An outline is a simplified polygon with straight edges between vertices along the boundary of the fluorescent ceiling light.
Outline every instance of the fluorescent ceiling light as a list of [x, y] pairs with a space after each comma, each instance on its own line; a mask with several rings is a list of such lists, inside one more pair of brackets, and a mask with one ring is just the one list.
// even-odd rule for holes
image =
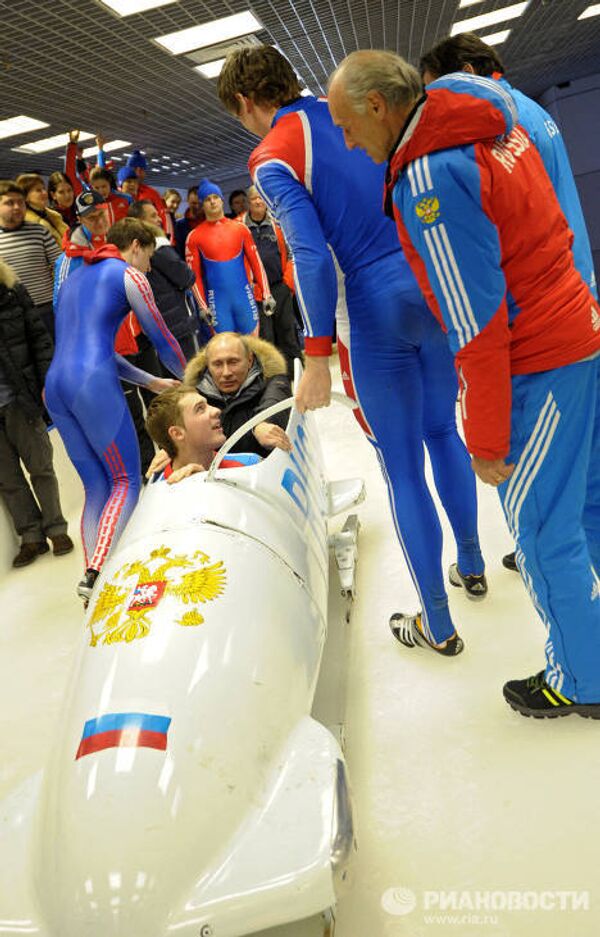
[[155, 41], [173, 54], [179, 54], [192, 51], [252, 33], [260, 31], [263, 27], [250, 11], [246, 11], [155, 38]]
[[518, 3], [489, 12], [482, 14], [454, 23], [451, 30], [451, 35], [455, 35], [459, 33], [472, 31], [480, 29], [516, 18], [524, 12], [528, 5], [527, 1]]
[[482, 0], [460, 0], [459, 7], [460, 8], [462, 8], [474, 5], [478, 3], [482, 2]]
[[585, 9], [579, 16], [578, 20], [589, 18], [600, 14], [600, 4], [593, 4]]
[[510, 28], [506, 30], [500, 31], [486, 35], [480, 35], [479, 37], [481, 40], [489, 45], [495, 45], [502, 44], [507, 38], [511, 31]]
[[205, 77], [210, 79], [218, 77], [225, 62], [225, 58], [221, 58], [195, 67], [195, 70], [202, 74]]
[[102, 3], [107, 6], [121, 17], [125, 17], [133, 14], [143, 12], [175, 2], [177, 0], [101, 0]]
[[[105, 144], [103, 148], [103, 152], [111, 152], [122, 148], [131, 145], [131, 141], [114, 140]], [[82, 157], [87, 158], [96, 155], [98, 149], [96, 145], [83, 150]]]
[[[66, 131], [65, 132], [46, 138], [41, 139], [27, 143], [13, 149], [13, 151], [31, 154], [37, 154], [61, 147], [66, 147], [68, 140], [68, 135]], [[80, 132], [79, 137], [79, 141], [87, 140], [93, 138], [94, 134], [85, 132]]]
[[6, 138], [12, 136], [37, 130], [49, 126], [49, 124], [24, 115], [20, 115], [10, 118], [0, 120], [0, 139]]

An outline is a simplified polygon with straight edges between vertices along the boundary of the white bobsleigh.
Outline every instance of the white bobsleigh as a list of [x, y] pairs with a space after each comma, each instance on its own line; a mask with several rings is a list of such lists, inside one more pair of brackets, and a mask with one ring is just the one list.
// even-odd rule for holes
[[0, 933], [45, 937], [236, 937], [317, 914], [335, 904], [335, 884], [349, 856], [353, 835], [344, 757], [334, 736], [310, 715], [327, 629], [328, 567], [327, 517], [362, 499], [362, 482], [326, 484], [313, 417], [292, 413], [288, 430], [294, 446], [290, 454], [277, 450], [255, 466], [212, 470], [172, 486], [159, 482], [148, 485], [119, 543], [96, 584], [50, 765], [0, 806]]

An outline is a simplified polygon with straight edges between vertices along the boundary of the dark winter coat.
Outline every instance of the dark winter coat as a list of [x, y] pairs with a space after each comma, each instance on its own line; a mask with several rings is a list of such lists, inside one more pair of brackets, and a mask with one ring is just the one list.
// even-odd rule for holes
[[195, 279], [194, 273], [164, 236], [157, 240], [157, 246], [151, 258], [151, 269], [147, 276], [151, 286], [156, 303], [169, 329], [178, 340], [197, 331], [198, 324], [194, 315], [190, 315], [186, 298], [186, 291], [190, 289]]
[[[273, 345], [261, 339], [250, 336], [243, 336], [254, 354], [254, 361], [245, 382], [235, 395], [223, 395], [216, 386], [206, 364], [206, 354], [204, 350], [198, 353], [189, 363], [185, 371], [184, 383], [196, 387], [212, 406], [218, 407], [221, 411], [221, 422], [224, 433], [227, 439], [248, 420], [257, 413], [291, 396], [292, 392], [284, 357]], [[266, 457], [270, 451], [261, 446], [250, 431], [235, 444], [231, 451], [250, 452]], [[286, 428], [290, 411], [285, 410], [266, 421]]]
[[53, 356], [53, 343], [25, 287], [21, 284], [12, 268], [0, 260], [0, 365], [7, 380], [14, 389], [16, 401], [29, 417], [41, 417], [44, 411], [41, 395], [46, 375]]

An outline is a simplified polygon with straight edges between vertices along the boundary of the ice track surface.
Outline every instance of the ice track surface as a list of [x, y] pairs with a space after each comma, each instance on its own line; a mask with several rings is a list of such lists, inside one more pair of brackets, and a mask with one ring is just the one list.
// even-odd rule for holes
[[[416, 599], [389, 517], [386, 492], [372, 451], [349, 413], [338, 407], [317, 415], [329, 479], [360, 475], [367, 483], [367, 501], [357, 509], [362, 526], [359, 541], [358, 590], [350, 630], [345, 747], [353, 796], [358, 847], [338, 909], [335, 937], [523, 937], [544, 933], [544, 937], [596, 937], [600, 931], [600, 875], [597, 858], [600, 776], [600, 730], [595, 723], [574, 717], [550, 722], [519, 718], [503, 701], [500, 688], [506, 679], [530, 675], [541, 669], [544, 634], [518, 576], [502, 568], [500, 556], [512, 548], [494, 490], [480, 487], [480, 529], [491, 593], [483, 603], [470, 603], [459, 589], [449, 589], [453, 617], [467, 645], [464, 654], [448, 661], [419, 649], [403, 649], [392, 640], [387, 623], [391, 611], [416, 609]], [[7, 572], [12, 548], [4, 531], [0, 544], [0, 799], [47, 762], [82, 618], [74, 587], [81, 573], [82, 551], [57, 559], [48, 553], [26, 569]], [[82, 488], [55, 431], [52, 435], [65, 512], [77, 541]], [[264, 937], [311, 937], [318, 932], [316, 921], [264, 932]], [[446, 567], [454, 560], [448, 525], [443, 517]]]

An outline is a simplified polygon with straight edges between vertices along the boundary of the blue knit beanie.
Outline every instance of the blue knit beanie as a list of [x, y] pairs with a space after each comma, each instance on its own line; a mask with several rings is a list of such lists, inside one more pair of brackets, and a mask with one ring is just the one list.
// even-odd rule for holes
[[147, 169], [147, 162], [145, 157], [139, 149], [135, 149], [132, 153], [127, 162], [127, 166], [128, 166], [134, 169], [137, 168]]
[[201, 203], [211, 195], [215, 194], [216, 195], [223, 199], [223, 194], [218, 185], [205, 178], [200, 183], [198, 187], [198, 195]]
[[123, 181], [127, 179], [138, 179], [134, 169], [126, 165], [118, 170], [117, 177], [118, 184], [122, 185]]

